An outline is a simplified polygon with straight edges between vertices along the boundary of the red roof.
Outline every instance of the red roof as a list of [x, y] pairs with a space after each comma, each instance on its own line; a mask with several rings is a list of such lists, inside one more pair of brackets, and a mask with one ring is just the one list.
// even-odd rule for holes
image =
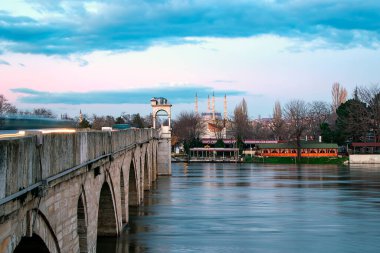
[[[278, 143], [281, 141], [271, 140], [259, 140], [251, 139], [247, 139], [242, 141], [246, 144], [259, 144], [268, 143], [275, 144], [273, 143]], [[217, 139], [215, 138], [204, 138], [201, 140], [203, 144], [215, 144], [217, 141]], [[223, 142], [226, 144], [233, 144], [237, 141], [234, 139], [223, 139]]]
[[216, 151], [227, 152], [234, 151], [232, 152], [239, 151], [239, 149], [237, 148], [201, 148], [197, 147], [199, 148], [190, 148], [191, 151]]
[[361, 143], [355, 142], [357, 143], [352, 143], [352, 146], [355, 147], [380, 147], [380, 143], [378, 142], [373, 142]]

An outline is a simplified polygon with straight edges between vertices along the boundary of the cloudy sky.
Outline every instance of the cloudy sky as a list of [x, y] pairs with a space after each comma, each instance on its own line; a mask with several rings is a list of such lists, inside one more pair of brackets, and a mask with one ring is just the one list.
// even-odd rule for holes
[[227, 94], [230, 115], [237, 103], [244, 97], [248, 103], [250, 116], [270, 117], [275, 100], [279, 100], [283, 104], [295, 98], [307, 101], [320, 100], [331, 102], [330, 90], [333, 82], [339, 82], [351, 93], [355, 86], [368, 85], [380, 83], [380, 1], [376, 0], [250, 0], [159, 0], [153, 1], [143, 0], [105, 1], [1, 0], [0, 5], [0, 92], [19, 108], [48, 107], [58, 114], [66, 112], [74, 116], [80, 109], [87, 114], [110, 114], [116, 116], [123, 112], [149, 114], [149, 101], [152, 96], [165, 96], [173, 105], [174, 114], [192, 109], [195, 92], [200, 98], [200, 110], [207, 108], [207, 95], [215, 92], [218, 111], [223, 109], [223, 95]]

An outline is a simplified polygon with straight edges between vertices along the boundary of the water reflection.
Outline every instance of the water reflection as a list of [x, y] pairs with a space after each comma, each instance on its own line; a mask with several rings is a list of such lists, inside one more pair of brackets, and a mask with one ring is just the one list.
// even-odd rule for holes
[[173, 164], [173, 176], [160, 178], [150, 193], [146, 194], [144, 206], [130, 209], [130, 223], [119, 239], [100, 240], [98, 252], [315, 252], [378, 252], [380, 233], [380, 168], [364, 166], [348, 167], [310, 165], [306, 166], [288, 165], [220, 164]]

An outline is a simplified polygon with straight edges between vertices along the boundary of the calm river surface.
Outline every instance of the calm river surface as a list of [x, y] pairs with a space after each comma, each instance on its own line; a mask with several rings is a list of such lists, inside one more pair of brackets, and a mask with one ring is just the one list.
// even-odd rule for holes
[[98, 252], [252, 252], [325, 252], [380, 252], [380, 167], [367, 166], [347, 167], [312, 165], [314, 166], [241, 164], [172, 164], [173, 176], [159, 178], [151, 193], [146, 192], [145, 206], [131, 211], [130, 225], [118, 240], [106, 239], [98, 242]]

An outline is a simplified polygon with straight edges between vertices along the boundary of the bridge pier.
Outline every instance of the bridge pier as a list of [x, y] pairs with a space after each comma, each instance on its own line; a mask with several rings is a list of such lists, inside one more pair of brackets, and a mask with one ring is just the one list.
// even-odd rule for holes
[[[4, 140], [0, 141], [1, 158], [0, 165], [0, 175], [4, 175], [5, 180], [0, 182], [0, 243], [0, 252], [29, 252], [31, 247], [38, 247], [39, 252], [55, 252], [59, 253], [74, 252], [96, 252], [96, 244], [98, 236], [117, 236], [129, 221], [129, 206], [137, 206], [142, 203], [145, 190], [149, 190], [159, 171], [159, 142], [158, 133], [153, 129], [144, 129], [108, 133], [104, 132], [83, 132], [64, 134], [47, 134], [42, 136], [42, 147], [36, 136], [27, 136], [23, 138]], [[35, 176], [42, 175], [43, 180]]]
[[[158, 144], [158, 159], [157, 164], [158, 162], [158, 175], [171, 175], [171, 165], [170, 158], [171, 160], [169, 149], [170, 151], [171, 146], [170, 145], [170, 139], [162, 139], [164, 140], [160, 140]], [[168, 161], [169, 158], [169, 163]]]
[[162, 124], [159, 130], [158, 152], [157, 157], [158, 161], [157, 162], [157, 175], [171, 175], [171, 109], [172, 105], [168, 101], [166, 98], [160, 97], [153, 97], [151, 101], [153, 121], [153, 128], [156, 129], [157, 127], [156, 121], [159, 114], [164, 113], [167, 117], [167, 125]]

